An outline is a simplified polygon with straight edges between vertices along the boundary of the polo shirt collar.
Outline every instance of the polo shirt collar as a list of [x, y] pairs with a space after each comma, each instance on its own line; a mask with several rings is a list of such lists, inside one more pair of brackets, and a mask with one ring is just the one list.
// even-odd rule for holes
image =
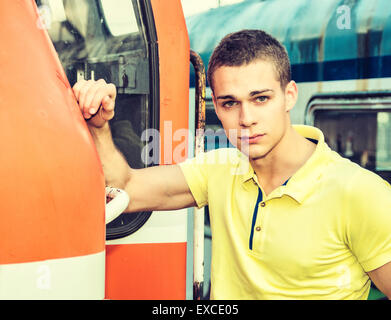
[[[304, 137], [318, 142], [314, 152], [306, 162], [289, 180], [286, 185], [281, 186], [268, 195], [268, 198], [275, 198], [282, 197], [284, 194], [289, 196], [301, 204], [314, 189], [315, 185], [314, 182], [321, 177], [324, 167], [329, 161], [330, 157], [326, 156], [331, 149], [327, 145], [324, 140], [324, 135], [320, 130], [314, 127], [303, 125], [293, 125], [293, 128]], [[248, 161], [248, 169], [246, 173], [242, 175], [242, 183], [246, 183], [251, 179], [256, 183], [258, 183], [257, 177], [250, 163]]]

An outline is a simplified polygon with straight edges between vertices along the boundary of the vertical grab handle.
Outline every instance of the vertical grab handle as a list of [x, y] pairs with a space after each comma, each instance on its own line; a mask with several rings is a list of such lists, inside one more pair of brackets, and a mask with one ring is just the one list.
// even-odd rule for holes
[[126, 209], [129, 203], [129, 197], [127, 193], [123, 190], [115, 188], [110, 187], [106, 187], [105, 192], [106, 190], [106, 208], [105, 223], [107, 224], [114, 220], [116, 218]]
[[[205, 112], [205, 105], [206, 83], [205, 68], [201, 57], [195, 52], [191, 50], [190, 53], [190, 59], [195, 71], [195, 78], [196, 82], [195, 87], [195, 101], [196, 113], [195, 117], [196, 121], [195, 152], [196, 156], [204, 151]], [[203, 296], [204, 268], [204, 222], [205, 212], [204, 208], [199, 209], [194, 207], [194, 221], [193, 244], [193, 300], [200, 300]]]

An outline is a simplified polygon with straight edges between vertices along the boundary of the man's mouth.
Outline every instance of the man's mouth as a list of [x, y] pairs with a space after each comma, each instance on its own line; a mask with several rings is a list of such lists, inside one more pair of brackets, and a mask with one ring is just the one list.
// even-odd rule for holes
[[266, 134], [254, 134], [256, 135], [248, 136], [244, 136], [240, 137], [241, 141], [245, 143], [252, 144], [258, 142]]

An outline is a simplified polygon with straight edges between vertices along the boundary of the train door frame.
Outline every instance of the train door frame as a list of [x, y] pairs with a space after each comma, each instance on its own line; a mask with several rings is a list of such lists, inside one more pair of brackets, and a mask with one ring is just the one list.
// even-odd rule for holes
[[[146, 46], [149, 65], [149, 84], [150, 96], [148, 109], [152, 111], [149, 126], [147, 130], [152, 129], [159, 130], [160, 114], [159, 110], [160, 98], [160, 93], [159, 80], [160, 76], [159, 71], [159, 58], [157, 34], [151, 4], [151, 2], [142, 0], [144, 1], [130, 1], [137, 3], [137, 7], [141, 22], [140, 25]], [[106, 230], [106, 240], [111, 240], [120, 239], [132, 234], [141, 228], [151, 216], [153, 212], [140, 212], [130, 223], [113, 227], [110, 225], [118, 224], [118, 221], [122, 222], [123, 216], [118, 217], [113, 223], [107, 225]]]
[[[142, 228], [133, 234], [123, 238], [106, 242], [107, 262], [107, 283], [106, 298], [111, 299], [187, 299], [188, 247], [188, 209], [166, 212], [154, 212]], [[188, 84], [190, 64], [190, 45], [184, 17], [180, 2], [176, 1], [165, 2], [160, 0], [152, 0], [148, 2], [156, 29], [157, 38], [156, 45], [159, 55], [159, 81], [158, 86], [160, 91], [159, 108], [160, 153], [159, 165], [165, 165], [177, 162], [173, 154], [177, 149], [182, 150], [181, 146], [186, 146], [185, 153], [188, 157], [188, 141], [178, 140], [175, 134], [179, 130], [188, 132], [189, 124], [189, 99]], [[166, 159], [166, 143], [171, 144]], [[167, 131], [165, 126], [167, 121], [171, 122]]]

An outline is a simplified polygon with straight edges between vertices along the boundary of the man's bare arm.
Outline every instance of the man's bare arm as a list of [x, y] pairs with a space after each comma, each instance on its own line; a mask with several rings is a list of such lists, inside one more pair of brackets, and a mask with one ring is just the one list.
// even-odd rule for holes
[[369, 272], [368, 273], [369, 276], [379, 290], [389, 298], [387, 299], [391, 299], [391, 262], [390, 262], [376, 269]]
[[108, 121], [113, 118], [116, 93], [115, 85], [107, 84], [104, 80], [92, 81], [81, 80], [74, 85], [73, 89], [83, 115], [86, 120], [100, 157], [105, 177], [106, 185], [123, 189], [129, 194], [130, 202], [126, 212], [135, 212], [139, 211], [179, 209], [194, 206], [195, 201], [186, 182], [184, 175], [178, 165], [160, 166], [138, 169], [130, 168], [126, 160], [114, 145]]
[[195, 201], [189, 189], [182, 171], [178, 165], [167, 165], [163, 166], [158, 166], [142, 169], [130, 169], [131, 172], [129, 181], [126, 185], [125, 189], [129, 195], [131, 200], [128, 208], [129, 212], [149, 210], [173, 210], [190, 207], [196, 205]]

